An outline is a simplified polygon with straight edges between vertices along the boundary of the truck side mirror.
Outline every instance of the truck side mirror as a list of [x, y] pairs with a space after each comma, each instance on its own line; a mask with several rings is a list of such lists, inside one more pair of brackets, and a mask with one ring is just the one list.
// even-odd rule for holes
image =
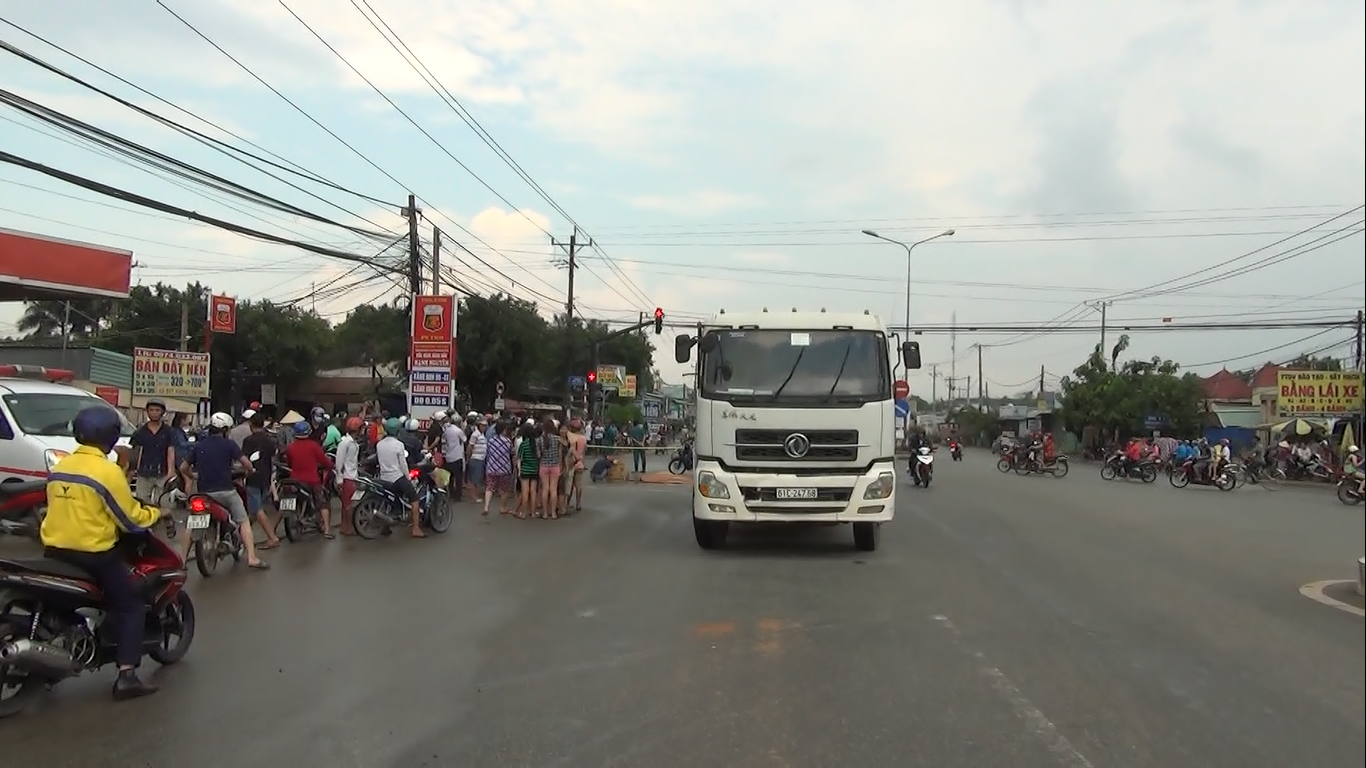
[[689, 334], [680, 334], [675, 337], [675, 359], [677, 363], [687, 363], [690, 359], [690, 352], [695, 340]]
[[922, 364], [919, 343], [914, 341], [906, 341], [901, 346], [902, 360], [905, 368], [909, 370], [917, 370], [921, 368]]

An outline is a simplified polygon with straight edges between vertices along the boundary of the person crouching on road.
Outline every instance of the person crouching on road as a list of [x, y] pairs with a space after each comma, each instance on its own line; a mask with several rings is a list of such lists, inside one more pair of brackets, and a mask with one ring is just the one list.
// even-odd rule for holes
[[421, 526], [420, 508], [417, 493], [409, 477], [408, 453], [407, 448], [399, 438], [403, 425], [398, 418], [389, 418], [384, 421], [385, 436], [376, 446], [376, 456], [379, 467], [379, 481], [396, 493], [410, 505], [410, 535], [415, 538], [424, 538], [426, 535]]
[[360, 445], [359, 439], [363, 430], [363, 421], [358, 417], [350, 417], [345, 423], [345, 434], [338, 443], [336, 451], [336, 471], [339, 481], [341, 512], [341, 535], [352, 536], [356, 535], [352, 510], [353, 498], [359, 478]]
[[333, 469], [332, 462], [322, 447], [321, 440], [325, 438], [327, 432], [303, 421], [294, 425], [295, 439], [284, 451], [284, 458], [290, 469], [290, 480], [308, 489], [315, 505], [319, 511], [322, 536], [327, 539], [335, 539], [331, 531], [331, 518], [329, 501], [323, 487], [323, 475]]
[[158, 688], [139, 679], [136, 670], [143, 654], [145, 603], [117, 545], [119, 532], [138, 533], [145, 531], [163, 517], [160, 508], [139, 503], [130, 493], [123, 470], [106, 457], [120, 437], [122, 422], [116, 410], [102, 405], [83, 408], [72, 421], [72, 432], [80, 447], [56, 463], [46, 481], [48, 510], [39, 530], [46, 557], [72, 564], [90, 573], [104, 594], [107, 622], [113, 628], [118, 674], [112, 690], [115, 700], [124, 700], [154, 693]]
[[248, 567], [255, 570], [267, 570], [270, 566], [258, 557], [255, 547], [254, 534], [244, 501], [235, 487], [233, 477], [234, 468], [239, 467], [249, 475], [254, 469], [251, 461], [227, 435], [233, 426], [232, 418], [226, 413], [218, 412], [211, 415], [208, 433], [195, 443], [188, 458], [180, 467], [187, 489], [193, 485], [197, 492], [208, 496], [228, 510], [232, 523], [238, 526], [246, 553]]

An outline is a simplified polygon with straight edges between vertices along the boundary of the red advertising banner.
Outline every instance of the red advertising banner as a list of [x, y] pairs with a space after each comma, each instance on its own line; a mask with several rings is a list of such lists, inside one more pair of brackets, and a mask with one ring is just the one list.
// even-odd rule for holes
[[411, 340], [415, 343], [449, 343], [456, 335], [456, 308], [454, 296], [426, 295], [413, 296], [412, 307], [412, 321]]
[[234, 297], [215, 295], [211, 295], [208, 310], [210, 331], [214, 333], [235, 334], [237, 318], [237, 303]]
[[120, 406], [120, 391], [117, 386], [95, 386], [95, 394], [99, 397], [115, 407]]

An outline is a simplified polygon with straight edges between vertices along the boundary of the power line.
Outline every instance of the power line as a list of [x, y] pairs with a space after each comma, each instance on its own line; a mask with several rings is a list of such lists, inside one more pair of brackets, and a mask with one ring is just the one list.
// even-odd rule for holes
[[1332, 332], [1336, 328], [1327, 328], [1296, 340], [1247, 354], [1228, 358], [1191, 364], [1181, 366], [1187, 369], [1216, 365], [1222, 365], [1232, 362], [1256, 358], [1268, 353], [1275, 352], [1288, 347], [1297, 346], [1305, 342]]
[[[1286, 235], [1285, 231], [1220, 231], [1216, 232], [1160, 233], [1126, 235], [1103, 235], [1056, 237], [970, 238], [944, 239], [945, 246], [957, 246], [973, 244], [1065, 243], [1074, 242], [1139, 241], [1151, 240], [1190, 239]], [[878, 242], [867, 239], [848, 241], [811, 240], [798, 241], [704, 242], [660, 242], [613, 240], [613, 246], [640, 248], [741, 248], [856, 247], [878, 246]]]
[[[1187, 323], [1165, 323], [1153, 325], [1141, 325], [1116, 323], [1106, 329], [1128, 333], [1236, 330], [1266, 330], [1300, 328], [1336, 328], [1354, 326], [1355, 317], [1348, 319], [1321, 318], [1310, 320], [1294, 321]], [[889, 326], [888, 331], [909, 331], [915, 335], [928, 334], [972, 333], [977, 334], [1010, 333], [1077, 333], [1088, 334], [1097, 333], [1101, 330], [1100, 326], [1071, 326], [1061, 327], [973, 324], [959, 324], [955, 326], [916, 326], [908, 329], [903, 326]]]

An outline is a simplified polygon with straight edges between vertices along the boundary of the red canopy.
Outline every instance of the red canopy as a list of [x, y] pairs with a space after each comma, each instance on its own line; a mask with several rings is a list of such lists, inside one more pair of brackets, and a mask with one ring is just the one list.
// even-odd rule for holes
[[128, 297], [131, 279], [132, 253], [128, 251], [0, 228], [0, 301], [15, 301], [53, 299], [66, 299], [94, 296], [124, 298]]

